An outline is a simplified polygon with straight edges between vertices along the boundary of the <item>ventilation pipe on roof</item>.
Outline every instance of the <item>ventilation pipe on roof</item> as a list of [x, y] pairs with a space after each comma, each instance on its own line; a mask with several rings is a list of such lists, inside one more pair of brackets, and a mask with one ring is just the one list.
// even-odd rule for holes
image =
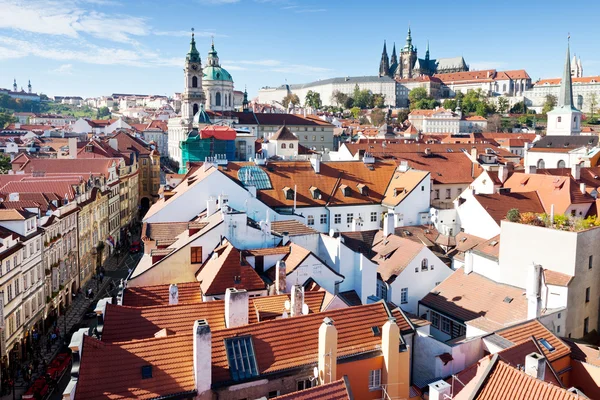
[[225, 295], [225, 323], [227, 328], [231, 328], [248, 325], [248, 316], [249, 296], [247, 291], [243, 289], [227, 288]]
[[525, 361], [525, 373], [530, 376], [540, 380], [544, 380], [545, 376], [545, 357], [535, 352], [533, 352], [526, 356]]
[[499, 167], [498, 171], [498, 175], [499, 179], [502, 183], [504, 183], [508, 177], [508, 171], [509, 173], [508, 166], [509, 165], [502, 165], [502, 163]]
[[303, 315], [302, 311], [304, 302], [304, 287], [300, 285], [296, 284], [297, 285], [292, 286], [291, 297], [291, 316], [293, 317]]
[[178, 288], [177, 284], [170, 284], [169, 289], [169, 305], [177, 305], [178, 303], [179, 297]]
[[319, 329], [318, 354], [318, 368], [319, 384], [321, 385], [334, 382], [337, 378], [336, 376], [337, 366], [337, 361], [338, 333], [333, 321], [330, 317], [325, 317]]
[[212, 376], [212, 333], [206, 319], [196, 320], [193, 327], [193, 363], [195, 384], [198, 396], [210, 390], [211, 390]]
[[540, 317], [542, 305], [541, 294], [541, 283], [542, 267], [539, 265], [533, 264], [528, 268], [528, 273], [526, 287], [526, 295], [528, 303], [527, 312], [527, 319], [535, 319]]
[[284, 260], [278, 260], [275, 267], [276, 279], [275, 277], [276, 293], [278, 295], [286, 293], [286, 265]]
[[585, 194], [586, 192], [586, 184], [582, 182], [580, 184], [580, 190], [582, 194]]

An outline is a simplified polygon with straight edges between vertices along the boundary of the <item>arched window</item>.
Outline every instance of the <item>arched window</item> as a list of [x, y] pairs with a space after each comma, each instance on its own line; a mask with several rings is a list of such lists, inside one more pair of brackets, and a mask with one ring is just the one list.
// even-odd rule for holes
[[539, 159], [537, 163], [537, 169], [544, 169], [545, 167], [545, 161], [543, 159]]
[[565, 161], [561, 160], [557, 162], [557, 168], [566, 168], [566, 164]]
[[192, 79], [192, 86], [193, 88], [197, 88], [198, 86], [198, 79], [195, 75]]
[[292, 143], [290, 143], [289, 146], [290, 149], [293, 149], [294, 148], [294, 144]]
[[421, 270], [424, 271], [428, 270], [428, 260], [425, 258], [424, 258], [421, 263]]
[[557, 122], [560, 123], [562, 118], [560, 116], [558, 117], [557, 118]]
[[215, 98], [215, 105], [217, 106], [221, 106], [221, 93], [219, 92], [217, 92]]
[[281, 143], [281, 147], [282, 149], [286, 149], [286, 144], [285, 143]]
[[503, 87], [502, 92], [505, 93], [506, 93], [506, 84], [503, 84]]
[[193, 107], [193, 115], [195, 116], [198, 112], [199, 108], [198, 104], [194, 104]]

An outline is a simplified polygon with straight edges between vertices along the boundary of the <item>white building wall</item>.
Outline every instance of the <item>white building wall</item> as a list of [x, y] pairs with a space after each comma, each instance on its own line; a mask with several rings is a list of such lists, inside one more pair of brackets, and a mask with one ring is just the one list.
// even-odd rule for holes
[[331, 293], [335, 293], [336, 282], [340, 282], [345, 279], [336, 274], [313, 255], [311, 254], [291, 273], [286, 276], [286, 291], [291, 294], [292, 286], [297, 284], [302, 285], [310, 278], [314, 280], [322, 287]]
[[416, 188], [415, 187], [409, 195], [403, 199], [401, 203], [394, 207], [394, 211], [397, 219], [396, 226], [410, 226], [419, 225], [427, 223], [428, 215], [423, 219], [421, 216], [423, 213], [428, 214], [430, 205], [431, 181], [429, 173]]
[[460, 196], [466, 200], [463, 204], [457, 207], [458, 216], [461, 224], [461, 226], [465, 233], [477, 236], [486, 239], [490, 239], [500, 233], [500, 228], [497, 223], [473, 196], [471, 191], [466, 191]]

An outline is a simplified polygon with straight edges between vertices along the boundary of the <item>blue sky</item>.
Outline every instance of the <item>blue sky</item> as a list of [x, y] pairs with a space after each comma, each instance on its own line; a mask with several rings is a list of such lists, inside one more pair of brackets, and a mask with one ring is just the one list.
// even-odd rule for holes
[[533, 79], [559, 77], [562, 72], [567, 33], [571, 33], [571, 48], [582, 60], [585, 75], [600, 75], [600, 59], [597, 42], [600, 33], [593, 14], [580, 11], [594, 9], [594, 1], [579, 2], [577, 7], [568, 7], [568, 3], [551, 0], [490, 2], [478, 1], [437, 1], [421, 2], [336, 0], [52, 0], [0, 0], [0, 87], [11, 87], [13, 78], [24, 88], [30, 78], [35, 91], [53, 95], [101, 96], [115, 92], [169, 95], [182, 90], [183, 80], [182, 72], [183, 60], [188, 49], [190, 28], [195, 27], [198, 49], [205, 60], [212, 34], [223, 66], [230, 71], [239, 90], [246, 86], [253, 97], [260, 87], [305, 82], [338, 76], [369, 75], [377, 73], [383, 40], [387, 39], [389, 52], [394, 41], [400, 46], [404, 44], [407, 27], [410, 23], [414, 43], [423, 57], [428, 38], [432, 58], [462, 55], [472, 68], [526, 69]]

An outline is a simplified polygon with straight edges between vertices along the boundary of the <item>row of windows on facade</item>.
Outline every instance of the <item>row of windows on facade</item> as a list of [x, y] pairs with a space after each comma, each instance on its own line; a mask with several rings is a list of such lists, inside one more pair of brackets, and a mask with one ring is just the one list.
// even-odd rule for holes
[[[263, 126], [259, 127], [260, 131], [265, 131], [265, 127]], [[296, 128], [289, 128], [293, 131], [297, 131], [301, 130], [299, 128], [295, 129]], [[309, 129], [308, 127], [304, 127], [304, 131], [309, 131]], [[326, 130], [324, 129], [326, 128], [322, 127], [319, 129], [323, 132]], [[313, 126], [312, 131], [317, 131], [317, 128]], [[309, 139], [308, 138], [308, 136], [304, 136], [305, 140]], [[313, 136], [313, 140], [316, 140], [316, 136]]]
[[[312, 215], [307, 215], [307, 226], [315, 226], [315, 217]], [[370, 222], [378, 222], [378, 212], [370, 212]], [[334, 214], [334, 224], [342, 224], [342, 214]], [[346, 223], [351, 224], [354, 217], [354, 213], [346, 213]], [[319, 219], [320, 224], [327, 224], [327, 214], [320, 214]]]
[[[544, 169], [546, 168], [544, 159], [539, 159], [536, 165], [536, 168], [539, 169]], [[566, 168], [566, 162], [562, 160], [559, 160], [557, 163], [557, 168]], [[584, 162], [583, 161], [578, 164], [583, 167], [584, 166]]]
[[[435, 200], [439, 200], [440, 198], [440, 189], [434, 189], [432, 190], [433, 194], [433, 199]], [[447, 188], [446, 191], [446, 195], [445, 199], [452, 199], [452, 190], [451, 188]], [[457, 188], [457, 196], [458, 196], [462, 193], [462, 189], [461, 188]]]
[[39, 239], [35, 241], [35, 247], [36, 251], [34, 251], [34, 242], [30, 243], [24, 246], [21, 252], [21, 258], [19, 261], [19, 253], [15, 254], [12, 258], [12, 265], [11, 262], [11, 258], [8, 258], [3, 262], [0, 261], [0, 276], [1, 276], [7, 273], [13, 268], [18, 267], [20, 260], [25, 260], [36, 253], [40, 251], [40, 243]]
[[[3, 343], [7, 337], [10, 338], [24, 322], [28, 320], [38, 309], [43, 307], [43, 295], [41, 291], [36, 295], [38, 296], [33, 296], [31, 301], [25, 302], [23, 306], [25, 311], [25, 317], [23, 321], [20, 308], [14, 312], [14, 313], [7, 317], [6, 322], [6, 335], [2, 331]], [[0, 292], [0, 293], [3, 299], [3, 292]]]
[[[0, 299], [3, 305], [7, 305], [17, 296], [21, 293], [21, 276], [17, 276], [13, 281], [7, 283], [4, 288], [7, 293], [7, 299], [4, 298], [4, 290], [0, 292]], [[34, 285], [38, 282], [44, 278], [43, 268], [41, 264], [37, 268], [33, 268], [30, 272], [22, 275], [23, 283], [23, 290], [26, 291], [29, 289], [30, 285]]]

